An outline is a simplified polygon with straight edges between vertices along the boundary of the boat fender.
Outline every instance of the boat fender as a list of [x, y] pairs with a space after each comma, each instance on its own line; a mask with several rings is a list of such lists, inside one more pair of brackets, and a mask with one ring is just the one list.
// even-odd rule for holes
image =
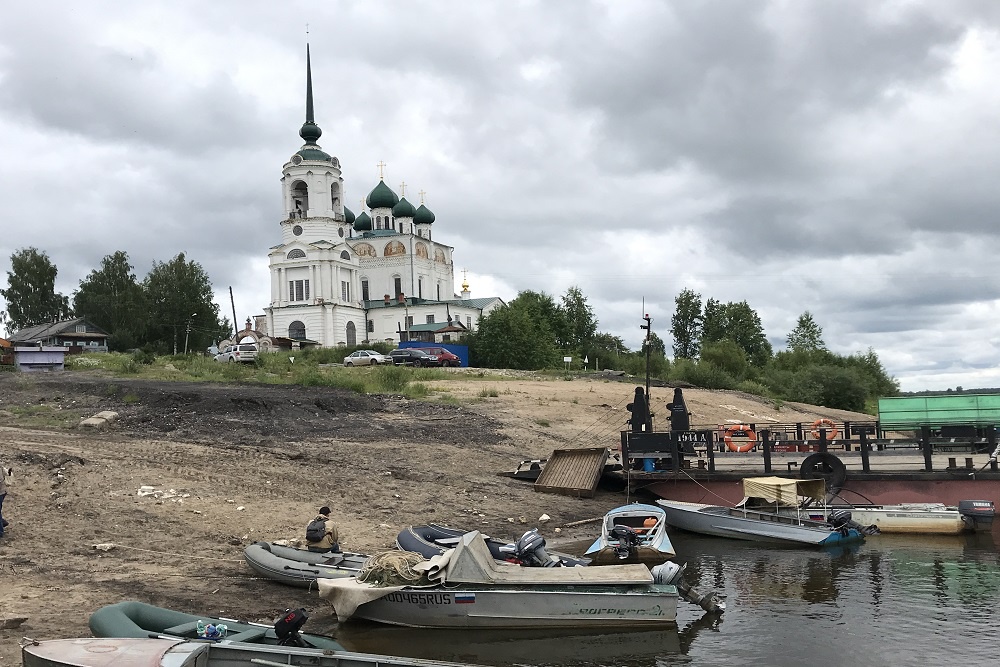
[[[729, 450], [735, 452], [749, 452], [757, 443], [757, 436], [750, 426], [745, 424], [736, 424], [726, 428], [724, 436], [724, 442]], [[732, 435], [738, 432], [742, 432], [747, 435], [747, 439], [734, 441]]]
[[816, 479], [821, 478], [825, 480], [828, 490], [838, 490], [843, 487], [847, 477], [846, 465], [836, 456], [827, 452], [818, 452], [805, 457], [800, 466], [800, 477], [804, 479]]
[[709, 613], [722, 613], [726, 607], [725, 602], [719, 599], [718, 595], [714, 592], [702, 594], [686, 582], [684, 574], [687, 565], [679, 565], [673, 562], [668, 561], [652, 568], [651, 572], [655, 583], [675, 586], [680, 596], [687, 601], [698, 605], [705, 611]]

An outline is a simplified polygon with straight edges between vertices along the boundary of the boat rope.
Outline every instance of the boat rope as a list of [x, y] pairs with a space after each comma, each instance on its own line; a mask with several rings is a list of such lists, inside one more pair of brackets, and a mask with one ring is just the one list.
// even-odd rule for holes
[[177, 556], [188, 558], [208, 560], [213, 560], [223, 562], [236, 562], [243, 563], [243, 559], [222, 558], [207, 556], [200, 556], [189, 554], [183, 554], [174, 552], [160, 551], [141, 548], [118, 544], [113, 544], [114, 548], [124, 549], [162, 555]]
[[681, 467], [680, 471], [705, 492], [710, 495], [714, 496], [728, 505], [730, 501], [717, 493], [716, 493], [704, 485], [699, 481], [692, 476], [685, 470]]
[[[620, 419], [621, 415], [614, 414], [631, 397], [627, 396], [614, 405], [609, 407], [591, 423], [583, 428], [580, 432], [566, 440], [569, 443], [579, 442], [584, 445], [589, 444], [600, 444], [611, 434], [621, 429], [622, 425]], [[613, 424], [608, 418], [612, 416], [616, 418]]]

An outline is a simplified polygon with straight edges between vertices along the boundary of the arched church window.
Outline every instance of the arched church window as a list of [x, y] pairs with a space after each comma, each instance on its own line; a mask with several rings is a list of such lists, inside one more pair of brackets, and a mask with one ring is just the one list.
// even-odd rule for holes
[[354, 322], [347, 322], [346, 330], [347, 346], [353, 346], [357, 344], [356, 328]]
[[308, 188], [305, 182], [301, 181], [296, 181], [291, 185], [292, 204], [291, 217], [305, 217], [309, 208], [309, 203]]
[[289, 324], [288, 331], [288, 338], [295, 340], [302, 340], [306, 339], [306, 329], [305, 324], [301, 321], [296, 320]]
[[286, 259], [292, 260], [295, 259], [302, 259], [306, 257], [306, 253], [300, 249], [293, 249], [286, 255]]
[[382, 217], [380, 216], [376, 216], [376, 228], [381, 230], [382, 226]]
[[346, 251], [342, 251], [340, 257], [345, 260], [350, 260], [350, 254], [345, 250]]

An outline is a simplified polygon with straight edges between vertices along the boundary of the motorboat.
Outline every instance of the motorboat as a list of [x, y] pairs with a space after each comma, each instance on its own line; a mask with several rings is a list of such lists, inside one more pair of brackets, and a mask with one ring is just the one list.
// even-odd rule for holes
[[877, 526], [881, 533], [926, 534], [936, 534], [955, 535], [966, 532], [991, 532], [995, 515], [994, 503], [986, 500], [962, 500], [955, 507], [940, 503], [918, 502], [888, 505], [866, 504], [845, 504], [841, 500], [823, 507], [804, 507], [805, 514], [810, 518], [820, 520], [837, 510], [848, 510], [859, 524]]
[[655, 565], [666, 561], [676, 554], [667, 534], [666, 511], [660, 506], [638, 503], [632, 503], [615, 508], [608, 512], [603, 519], [600, 535], [584, 554], [591, 558], [594, 565], [617, 563], [642, 563], [648, 565]]
[[277, 645], [289, 644], [307, 648], [343, 650], [342, 646], [331, 637], [298, 633], [308, 616], [303, 610], [289, 610], [272, 625], [224, 618], [201, 616], [155, 606], [136, 601], [125, 601], [100, 608], [89, 616], [88, 624], [91, 632], [97, 638], [146, 638], [158, 636], [180, 639], [196, 639], [225, 640], [231, 643]]
[[319, 596], [330, 601], [341, 623], [355, 617], [393, 625], [448, 628], [658, 627], [675, 623], [679, 595], [717, 613], [725, 608], [713, 594], [701, 595], [683, 582], [683, 567], [669, 561], [650, 569], [640, 564], [625, 564], [600, 567], [527, 567], [495, 560], [480, 532], [463, 533], [454, 549], [408, 568], [421, 578], [397, 586], [381, 575], [373, 578], [378, 585], [355, 578], [318, 580]]
[[272, 667], [411, 667], [467, 667], [459, 663], [291, 646], [270, 646], [221, 641], [188, 640], [176, 638], [148, 638], [94, 638], [60, 639], [43, 641], [25, 640], [21, 649], [23, 667], [169, 667], [232, 667], [236, 665], [260, 665]]
[[656, 500], [666, 511], [666, 523], [672, 527], [697, 533], [753, 541], [783, 543], [797, 545], [830, 546], [863, 541], [865, 537], [864, 528], [853, 520], [851, 510], [835, 510], [828, 519], [818, 520], [811, 517], [803, 505], [807, 501], [824, 503], [826, 499], [826, 488], [824, 479], [803, 480], [774, 477], [755, 477], [743, 479], [744, 500], [735, 506], [717, 505], [666, 500]]
[[[530, 529], [514, 542], [509, 542], [481, 535], [494, 559], [530, 566], [571, 566], [586, 565], [591, 562], [589, 558], [579, 558], [568, 554], [546, 550], [540, 552], [538, 541], [542, 539], [537, 529]], [[446, 527], [436, 524], [410, 525], [400, 531], [396, 539], [396, 545], [400, 550], [418, 553], [428, 559], [443, 554], [456, 546], [462, 536], [471, 531]]]
[[267, 542], [255, 542], [244, 549], [244, 558], [252, 570], [268, 578], [289, 585], [308, 588], [312, 587], [318, 578], [333, 578], [353, 576], [360, 570], [369, 557], [365, 554], [342, 552], [315, 552]]

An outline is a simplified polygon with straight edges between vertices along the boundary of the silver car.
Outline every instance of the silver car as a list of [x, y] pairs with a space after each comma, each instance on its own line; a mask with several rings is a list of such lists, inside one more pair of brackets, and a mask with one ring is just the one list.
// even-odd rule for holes
[[241, 343], [239, 344], [232, 344], [224, 347], [215, 357], [215, 361], [232, 363], [239, 362], [247, 363], [256, 361], [257, 355], [257, 345], [250, 343]]
[[356, 366], [390, 364], [394, 363], [390, 357], [373, 350], [358, 350], [344, 358], [343, 364], [347, 367]]

